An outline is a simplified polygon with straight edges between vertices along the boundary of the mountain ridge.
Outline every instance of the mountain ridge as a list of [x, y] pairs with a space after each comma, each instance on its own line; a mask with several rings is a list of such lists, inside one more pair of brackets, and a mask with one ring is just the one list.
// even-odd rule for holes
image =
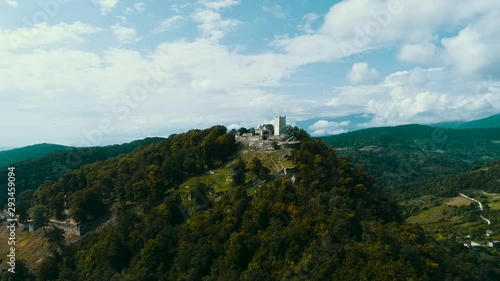
[[487, 117], [475, 120], [469, 121], [456, 121], [442, 122], [431, 124], [428, 126], [444, 128], [465, 129], [492, 128], [496, 128], [500, 127], [500, 114], [496, 114]]

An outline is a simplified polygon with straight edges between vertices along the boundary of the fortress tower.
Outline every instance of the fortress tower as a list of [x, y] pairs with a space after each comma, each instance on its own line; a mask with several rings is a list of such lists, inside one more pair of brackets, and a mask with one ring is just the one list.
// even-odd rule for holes
[[282, 135], [285, 133], [286, 127], [286, 116], [275, 116], [274, 125], [274, 135], [277, 136]]

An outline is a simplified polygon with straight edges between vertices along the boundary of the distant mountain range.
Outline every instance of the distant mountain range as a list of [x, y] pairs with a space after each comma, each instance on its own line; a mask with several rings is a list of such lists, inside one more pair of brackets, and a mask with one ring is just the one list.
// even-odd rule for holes
[[379, 184], [383, 187], [427, 179], [438, 176], [452, 174], [470, 169], [500, 159], [500, 128], [478, 129], [460, 129], [438, 128], [422, 125], [402, 125], [404, 126], [372, 128], [337, 135], [321, 137], [324, 142], [335, 147], [338, 155], [347, 157], [357, 164], [363, 165], [369, 174], [374, 175]]
[[[316, 117], [296, 122], [296, 125], [314, 136], [320, 136], [335, 135], [340, 133], [357, 131], [368, 128], [367, 125], [373, 118], [374, 114], [354, 114], [338, 117]], [[500, 114], [496, 114], [485, 118], [471, 121], [460, 120], [434, 123], [430, 124], [419, 124], [434, 127], [454, 129], [470, 129], [493, 128], [500, 128]]]
[[54, 152], [64, 150], [71, 149], [72, 147], [65, 146], [53, 144], [41, 143], [43, 144], [37, 144], [19, 148], [2, 151], [0, 151], [0, 168], [4, 167], [17, 162], [29, 159], [39, 158]]
[[445, 128], [460, 129], [466, 129], [489, 128], [500, 128], [500, 114], [496, 114], [482, 119], [470, 121], [468, 122], [462, 121], [440, 122], [441, 123], [430, 124], [430, 126], [435, 127]]

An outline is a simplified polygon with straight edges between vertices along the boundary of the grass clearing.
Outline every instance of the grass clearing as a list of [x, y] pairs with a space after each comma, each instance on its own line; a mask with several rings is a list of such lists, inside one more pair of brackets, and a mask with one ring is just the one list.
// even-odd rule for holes
[[493, 210], [500, 210], [500, 194], [488, 193], [484, 194], [487, 196], [487, 202], [484, 202]]
[[446, 209], [450, 207], [445, 205], [441, 205], [439, 206], [433, 207], [426, 210], [415, 216], [413, 216], [407, 219], [408, 222], [413, 223], [425, 224], [438, 222], [438, 221], [442, 219]]
[[[45, 236], [43, 229], [41, 228], [36, 231], [31, 233], [27, 230], [24, 230], [19, 224], [16, 228], [16, 246], [15, 244], [16, 252], [16, 261], [22, 260], [29, 269], [34, 269], [39, 262], [45, 257], [49, 251], [48, 246], [48, 242]], [[0, 245], [0, 251], [2, 263], [1, 262], [0, 270], [8, 266], [5, 262], [10, 251], [11, 245], [8, 245], [6, 238]], [[0, 238], [9, 237], [9, 231], [6, 226], [6, 222], [3, 222], [0, 226]], [[47, 233], [51, 230], [46, 227]]]
[[283, 168], [290, 169], [296, 167], [290, 159], [284, 159], [286, 155], [291, 155], [291, 149], [267, 150], [260, 150], [252, 148], [247, 148], [242, 151], [241, 156], [242, 158], [247, 164], [255, 157], [259, 158], [265, 167], [269, 168], [272, 174], [279, 172]]
[[231, 177], [231, 172], [225, 168], [222, 168], [211, 171], [207, 174], [190, 178], [180, 185], [179, 186], [179, 192], [188, 192], [195, 186], [202, 184], [208, 186], [213, 187], [216, 192], [226, 190], [230, 188], [230, 182], [226, 180]]
[[489, 209], [496, 210], [500, 210], [500, 202], [495, 202], [491, 203], [488, 203], [488, 206], [491, 208]]
[[290, 169], [295, 167], [295, 166], [291, 160], [284, 160], [280, 162], [281, 166], [282, 166], [287, 169]]
[[445, 205], [454, 206], [467, 206], [473, 203], [469, 200], [461, 196], [457, 196], [457, 197], [451, 199], [444, 203]]
[[366, 152], [370, 151], [374, 151], [377, 150], [378, 146], [367, 146], [357, 149], [360, 151]]

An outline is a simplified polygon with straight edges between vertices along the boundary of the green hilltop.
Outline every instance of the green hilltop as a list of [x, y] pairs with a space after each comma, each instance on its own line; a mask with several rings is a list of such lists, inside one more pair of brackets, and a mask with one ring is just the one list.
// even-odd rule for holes
[[29, 159], [39, 158], [54, 152], [58, 151], [71, 149], [72, 147], [65, 146], [54, 144], [50, 144], [44, 143], [42, 144], [32, 145], [20, 148], [12, 149], [4, 151], [0, 151], [0, 168], [2, 168], [15, 163], [18, 162]]

